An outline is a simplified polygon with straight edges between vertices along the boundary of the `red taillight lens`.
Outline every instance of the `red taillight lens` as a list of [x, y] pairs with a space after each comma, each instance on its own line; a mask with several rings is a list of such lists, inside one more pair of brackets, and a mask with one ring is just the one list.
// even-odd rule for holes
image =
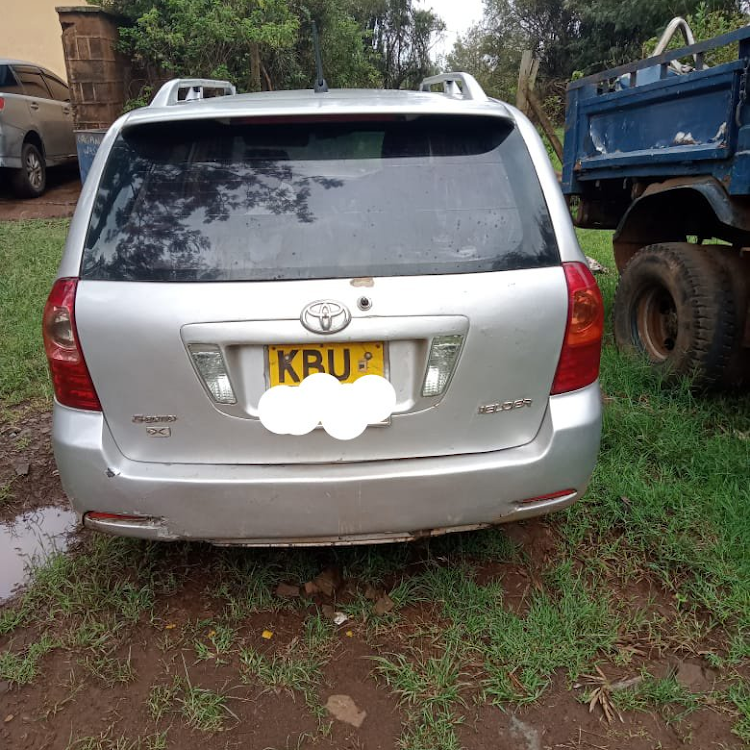
[[96, 411], [101, 411], [101, 406], [89, 374], [79, 343], [74, 314], [76, 290], [78, 280], [74, 278], [64, 278], [56, 281], [48, 298], [43, 315], [43, 339], [56, 398], [60, 404], [74, 408]]
[[5, 101], [3, 97], [1, 95], [0, 97], [0, 111], [2, 111], [3, 110], [5, 105]]
[[555, 395], [579, 389], [592, 383], [598, 378], [604, 322], [604, 311], [601, 293], [590, 270], [585, 264], [577, 262], [563, 264], [569, 295], [568, 317], [563, 345], [551, 393]]
[[148, 517], [137, 515], [127, 515], [102, 512], [88, 512], [85, 518], [92, 520], [110, 521], [131, 522], [139, 522], [149, 520]]
[[521, 503], [526, 504], [541, 502], [552, 500], [575, 494], [576, 490], [571, 488], [544, 495], [526, 499], [521, 501]]

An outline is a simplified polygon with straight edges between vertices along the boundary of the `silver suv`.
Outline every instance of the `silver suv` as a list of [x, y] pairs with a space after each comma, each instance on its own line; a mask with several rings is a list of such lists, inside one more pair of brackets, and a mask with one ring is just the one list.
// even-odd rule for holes
[[73, 118], [68, 87], [50, 71], [32, 64], [14, 60], [0, 59], [0, 170], [9, 172], [13, 191], [21, 197], [39, 197], [45, 190], [47, 168], [71, 161], [77, 157]]
[[598, 375], [603, 319], [601, 296], [582, 254], [547, 154], [533, 126], [514, 108], [488, 98], [467, 74], [447, 74], [426, 80], [419, 92], [370, 90], [294, 91], [236, 95], [227, 83], [192, 80], [168, 82], [149, 107], [129, 113], [113, 125], [100, 148], [76, 210], [60, 269], [44, 314], [45, 343], [55, 390], [53, 445], [64, 487], [86, 526], [116, 534], [157, 539], [200, 539], [219, 544], [343, 544], [409, 539], [528, 518], [570, 505], [585, 491], [599, 448], [601, 411]]

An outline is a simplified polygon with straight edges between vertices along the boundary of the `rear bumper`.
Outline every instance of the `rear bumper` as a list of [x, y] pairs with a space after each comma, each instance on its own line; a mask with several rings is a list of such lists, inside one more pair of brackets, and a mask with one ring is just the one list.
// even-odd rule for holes
[[[146, 520], [128, 523], [85, 519], [88, 526], [120, 535], [157, 539], [198, 539], [220, 544], [268, 545], [342, 544], [404, 540], [491, 525], [538, 515], [567, 506], [584, 493], [595, 464], [600, 442], [601, 404], [598, 383], [573, 393], [551, 397], [542, 426], [535, 440], [519, 448], [480, 454], [339, 464], [273, 465], [214, 465], [142, 463], [126, 459], [115, 446], [102, 415], [55, 406], [53, 436], [55, 454], [65, 490], [80, 517], [91, 511], [142, 516]], [[569, 489], [573, 491], [553, 500], [524, 504], [523, 500]]]

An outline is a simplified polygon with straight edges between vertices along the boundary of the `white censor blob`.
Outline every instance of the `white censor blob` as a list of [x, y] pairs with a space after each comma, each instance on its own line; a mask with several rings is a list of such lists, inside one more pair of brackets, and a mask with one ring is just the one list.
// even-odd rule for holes
[[261, 423], [271, 432], [282, 435], [306, 435], [321, 424], [329, 435], [339, 440], [351, 440], [362, 434], [369, 424], [381, 422], [391, 416], [396, 404], [396, 393], [391, 383], [381, 376], [368, 375], [358, 379], [352, 384], [343, 384], [330, 374], [317, 373], [305, 378], [298, 387], [275, 386], [264, 393], [259, 402], [259, 415]]

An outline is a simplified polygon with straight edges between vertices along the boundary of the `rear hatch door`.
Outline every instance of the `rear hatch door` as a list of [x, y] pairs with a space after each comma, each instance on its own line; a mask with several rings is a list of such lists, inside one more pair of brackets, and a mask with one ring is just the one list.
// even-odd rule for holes
[[[163, 124], [137, 127], [120, 135], [105, 167], [88, 235], [75, 310], [81, 343], [109, 427], [120, 450], [133, 460], [187, 463], [265, 464], [364, 461], [491, 451], [522, 445], [534, 438], [543, 419], [563, 337], [567, 310], [566, 284], [546, 206], [523, 140], [511, 122], [501, 118], [425, 116], [367, 121], [197, 122], [175, 129]], [[259, 399], [273, 384], [297, 385], [306, 375], [326, 370], [348, 383], [365, 374], [383, 374], [395, 387], [398, 400], [392, 417], [350, 441], [335, 440], [320, 428], [305, 436], [273, 435], [258, 420]], [[198, 361], [205, 352], [210, 360], [218, 351], [229, 398], [217, 398]], [[334, 324], [326, 331], [320, 322], [321, 302]]]

